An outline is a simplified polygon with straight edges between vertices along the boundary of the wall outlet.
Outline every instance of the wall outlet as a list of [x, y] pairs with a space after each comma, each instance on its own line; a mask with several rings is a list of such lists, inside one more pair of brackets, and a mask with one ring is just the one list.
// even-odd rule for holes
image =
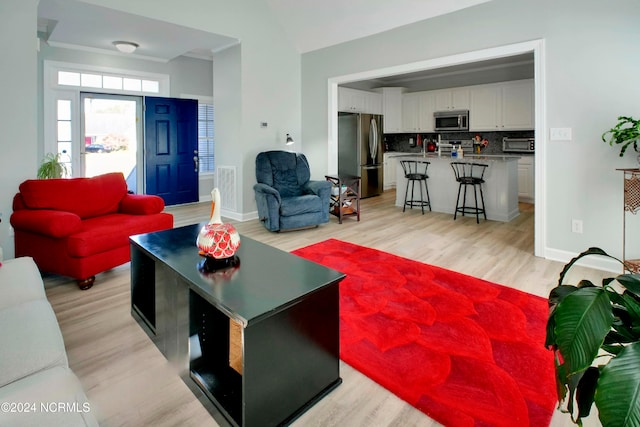
[[571, 141], [572, 139], [572, 128], [550, 128], [550, 140], [553, 141]]
[[573, 219], [572, 222], [572, 232], [575, 233], [582, 234], [583, 232], [583, 221], [581, 220]]

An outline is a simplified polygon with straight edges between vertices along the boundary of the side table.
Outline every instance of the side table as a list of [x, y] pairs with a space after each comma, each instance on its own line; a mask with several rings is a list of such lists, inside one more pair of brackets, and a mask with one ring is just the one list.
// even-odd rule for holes
[[627, 217], [626, 213], [629, 212], [634, 215], [640, 211], [640, 169], [634, 168], [629, 168], [625, 169], [615, 169], [624, 173], [624, 204], [623, 208], [622, 255], [622, 260], [624, 264], [624, 268], [630, 272], [635, 274], [640, 273], [640, 258], [630, 259], [627, 258], [627, 246], [626, 242], [627, 226]]
[[360, 207], [361, 185], [361, 179], [359, 176], [338, 174], [339, 175], [325, 175], [326, 180], [332, 183], [332, 189], [330, 203], [330, 213], [338, 217], [340, 225], [342, 223], [343, 218], [350, 216], [356, 216], [358, 222], [360, 219]]

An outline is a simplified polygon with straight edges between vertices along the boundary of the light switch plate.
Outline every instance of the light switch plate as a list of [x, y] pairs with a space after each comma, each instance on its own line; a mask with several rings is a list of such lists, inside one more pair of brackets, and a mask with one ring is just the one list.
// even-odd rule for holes
[[571, 141], [572, 139], [572, 128], [550, 128], [550, 140], [553, 141]]

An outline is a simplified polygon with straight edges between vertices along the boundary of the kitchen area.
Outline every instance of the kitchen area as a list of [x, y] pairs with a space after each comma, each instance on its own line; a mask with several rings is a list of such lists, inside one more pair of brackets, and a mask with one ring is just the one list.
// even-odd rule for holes
[[[441, 70], [363, 82], [338, 86], [338, 172], [362, 176], [363, 186], [362, 197], [371, 197], [386, 191], [396, 191], [395, 206], [403, 206], [406, 182], [399, 160], [424, 160], [429, 162], [428, 181], [432, 211], [454, 214], [458, 187], [450, 165], [452, 160], [471, 161], [488, 164], [484, 185], [487, 219], [508, 222], [519, 215], [518, 203], [534, 203], [534, 165], [535, 139], [533, 58], [527, 55], [521, 55], [498, 63], [470, 64], [464, 69]], [[346, 133], [345, 121], [351, 122]]]

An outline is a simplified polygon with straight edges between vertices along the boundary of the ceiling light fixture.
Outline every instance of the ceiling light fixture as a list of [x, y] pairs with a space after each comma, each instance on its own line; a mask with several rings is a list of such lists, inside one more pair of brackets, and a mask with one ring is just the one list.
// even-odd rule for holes
[[294, 144], [295, 141], [293, 139], [290, 135], [290, 134], [287, 133], [286, 136], [286, 145], [290, 145]]
[[124, 41], [114, 41], [113, 44], [120, 52], [125, 53], [132, 53], [140, 46], [137, 44], [132, 42]]

